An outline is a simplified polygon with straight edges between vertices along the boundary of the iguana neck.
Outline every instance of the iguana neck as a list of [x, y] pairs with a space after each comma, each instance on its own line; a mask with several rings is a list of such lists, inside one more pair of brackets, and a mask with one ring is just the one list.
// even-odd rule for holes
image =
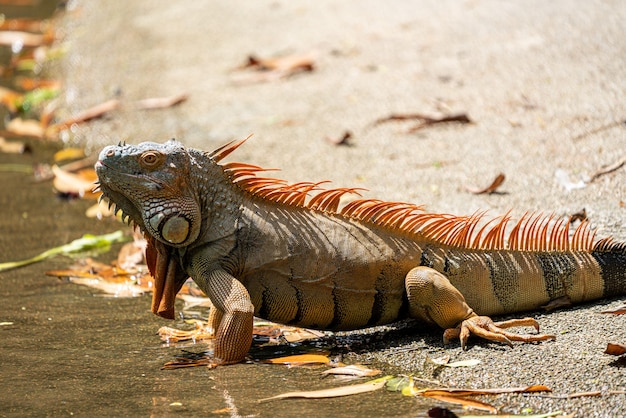
[[190, 183], [195, 185], [202, 216], [202, 223], [198, 240], [192, 246], [201, 245], [231, 236], [235, 233], [242, 206], [242, 202], [244, 198], [244, 192], [232, 182], [221, 166], [217, 164], [206, 154], [197, 150], [189, 149], [192, 169], [191, 174], [192, 179]]

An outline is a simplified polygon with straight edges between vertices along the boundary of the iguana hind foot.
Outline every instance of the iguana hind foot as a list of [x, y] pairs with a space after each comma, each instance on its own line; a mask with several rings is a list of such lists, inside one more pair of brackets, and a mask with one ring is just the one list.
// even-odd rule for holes
[[537, 321], [531, 318], [512, 319], [507, 321], [495, 322], [490, 317], [477, 315], [462, 321], [460, 325], [455, 328], [449, 328], [445, 330], [443, 338], [444, 344], [448, 344], [457, 338], [459, 339], [463, 350], [467, 349], [467, 341], [470, 335], [474, 335], [489, 340], [504, 343], [512, 347], [512, 341], [531, 342], [550, 340], [556, 339], [554, 335], [540, 334], [517, 334], [506, 331], [506, 328], [521, 326], [533, 326], [538, 332], [539, 326]]
[[447, 344], [458, 337], [464, 350], [468, 339], [472, 334], [488, 340], [500, 342], [512, 346], [512, 341], [531, 342], [555, 339], [555, 336], [541, 334], [527, 335], [511, 333], [504, 329], [519, 326], [533, 326], [538, 332], [539, 326], [537, 321], [531, 318], [515, 319], [495, 323], [488, 316], [478, 316], [466, 302], [464, 296], [452, 284], [445, 275], [429, 267], [422, 266], [412, 269], [407, 275], [405, 281], [411, 317], [437, 324], [446, 330], [444, 334], [444, 343]]

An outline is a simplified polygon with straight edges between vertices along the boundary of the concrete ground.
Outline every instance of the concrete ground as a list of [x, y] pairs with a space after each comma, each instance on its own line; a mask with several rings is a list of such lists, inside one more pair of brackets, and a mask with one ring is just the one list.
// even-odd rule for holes
[[[486, 209], [495, 216], [511, 209], [517, 218], [527, 211], [553, 212], [565, 216], [585, 210], [600, 235], [626, 240], [626, 167], [585, 183], [595, 172], [626, 157], [626, 3], [620, 0], [507, 2], [494, 0], [392, 1], [280, 1], [178, 2], [154, 0], [138, 2], [71, 2], [63, 24], [69, 52], [60, 69], [67, 85], [61, 118], [112, 98], [120, 98], [122, 106], [103, 119], [76, 127], [66, 141], [85, 145], [94, 152], [109, 143], [177, 139], [189, 146], [211, 150], [231, 139], [254, 135], [231, 159], [284, 170], [279, 175], [290, 181], [332, 180], [336, 187], [366, 187], [365, 196], [424, 204], [429, 211], [467, 214]], [[456, 348], [445, 351], [455, 359], [482, 358], [482, 365], [469, 370], [447, 370], [438, 378], [448, 385], [487, 387], [535, 384], [551, 385], [559, 395], [590, 390], [625, 390], [624, 365], [601, 353], [607, 342], [626, 342], [626, 318], [595, 314], [603, 307], [620, 304], [614, 301], [545, 315], [535, 314], [546, 332], [559, 334], [558, 342], [507, 349], [484, 343], [465, 353]], [[579, 416], [616, 416], [623, 412], [624, 394], [564, 400], [516, 397], [510, 401], [514, 412], [529, 406], [533, 411], [565, 410]], [[315, 70], [268, 82], [251, 82], [252, 72], [238, 69], [251, 54], [262, 58], [295, 54], [313, 54]], [[403, 113], [449, 114], [467, 112], [473, 124], [442, 124], [407, 133], [413, 122], [404, 121], [375, 124], [376, 119]], [[407, 373], [416, 373], [426, 354], [441, 351], [437, 338], [431, 351], [383, 349], [361, 358], [381, 358]], [[176, 107], [151, 111], [135, 109], [134, 100], [187, 93], [189, 100]], [[476, 195], [467, 192], [467, 186], [487, 186], [500, 171], [507, 177], [498, 194]], [[350, 130], [352, 146], [335, 146], [325, 139], [338, 137]], [[399, 348], [412, 347], [408, 338]]]

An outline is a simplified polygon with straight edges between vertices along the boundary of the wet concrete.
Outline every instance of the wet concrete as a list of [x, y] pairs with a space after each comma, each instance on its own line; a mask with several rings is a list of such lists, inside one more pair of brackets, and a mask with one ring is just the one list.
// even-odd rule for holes
[[[285, 170], [281, 176], [291, 181], [332, 179], [336, 185], [367, 187], [369, 197], [426, 203], [429, 210], [466, 214], [488, 207], [494, 215], [515, 207], [515, 215], [534, 209], [568, 215], [585, 207], [602, 234], [626, 240], [625, 173], [619, 170], [580, 190], [567, 191], [554, 179], [555, 170], [562, 167], [575, 177], [616, 161], [626, 148], [626, 136], [619, 122], [625, 116], [625, 6], [620, 1], [592, 1], [573, 7], [566, 1], [505, 4], [496, 1], [395, 3], [382, 11], [378, 2], [232, 2], [207, 5], [156, 2], [75, 2], [63, 21], [69, 53], [58, 68], [66, 84], [60, 118], [116, 96], [125, 104], [106, 118], [76, 128], [67, 140], [96, 151], [103, 145], [120, 141], [164, 140], [174, 135], [188, 145], [210, 150], [232, 138], [256, 135], [233, 159]], [[258, 404], [255, 400], [291, 390], [329, 387], [318, 371], [244, 364], [216, 369], [158, 370], [181, 349], [161, 348], [155, 332], [164, 322], [149, 313], [149, 298], [107, 299], [88, 289], [42, 275], [45, 270], [67, 267], [69, 259], [60, 258], [0, 274], [0, 320], [14, 325], [2, 326], [0, 416], [207, 415], [233, 404], [238, 410], [216, 415], [295, 416], [423, 416], [431, 403], [383, 392], [339, 399], [282, 401]], [[608, 394], [610, 390], [626, 390], [623, 363], [601, 353], [608, 342], [626, 342], [626, 318], [601, 315], [597, 312], [620, 304], [619, 298], [548, 314], [532, 313], [547, 333], [558, 334], [557, 342], [509, 347], [474, 341], [469, 351], [441, 346], [439, 330], [411, 328], [389, 334], [357, 333], [346, 349], [340, 340], [333, 351], [351, 362], [374, 361], [387, 372], [413, 374], [451, 386], [506, 387], [545, 383], [558, 395], [600, 390], [605, 396], [570, 399], [553, 399], [512, 395], [488, 400], [510, 412], [563, 410], [578, 416], [621, 416], [626, 396]], [[2, 172], [0, 261], [26, 257], [89, 233], [106, 233], [121, 227], [113, 222], [95, 222], [82, 216], [87, 203], [56, 200], [49, 183], [34, 184], [29, 175]], [[265, 55], [313, 50], [318, 54], [316, 71], [281, 82], [240, 86], [232, 83], [233, 70], [250, 52]], [[405, 134], [405, 125], [372, 126], [371, 122], [392, 112], [435, 112], [439, 109], [469, 112], [475, 124], [442, 126], [413, 135]], [[188, 91], [191, 99], [179, 107], [151, 112], [136, 112], [130, 101]], [[466, 193], [463, 186], [487, 183], [499, 170], [508, 174], [503, 195], [476, 196]], [[433, 370], [424, 359], [446, 355], [457, 361], [477, 357], [483, 363], [470, 369]], [[333, 147], [322, 138], [339, 135], [347, 128], [354, 132], [353, 147]], [[34, 155], [9, 158], [20, 163], [49, 160], [52, 148], [36, 146]]]

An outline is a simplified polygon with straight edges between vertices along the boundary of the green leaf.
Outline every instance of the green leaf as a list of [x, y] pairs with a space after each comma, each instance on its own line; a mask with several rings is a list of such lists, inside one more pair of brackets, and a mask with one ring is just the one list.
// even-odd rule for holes
[[112, 233], [98, 236], [86, 234], [81, 238], [77, 239], [67, 244], [47, 250], [38, 255], [28, 259], [19, 261], [0, 263], [0, 271], [4, 271], [15, 268], [38, 262], [57, 255], [70, 255], [89, 251], [98, 250], [104, 252], [108, 251], [110, 245], [114, 243], [126, 241], [127, 239], [121, 230]]

